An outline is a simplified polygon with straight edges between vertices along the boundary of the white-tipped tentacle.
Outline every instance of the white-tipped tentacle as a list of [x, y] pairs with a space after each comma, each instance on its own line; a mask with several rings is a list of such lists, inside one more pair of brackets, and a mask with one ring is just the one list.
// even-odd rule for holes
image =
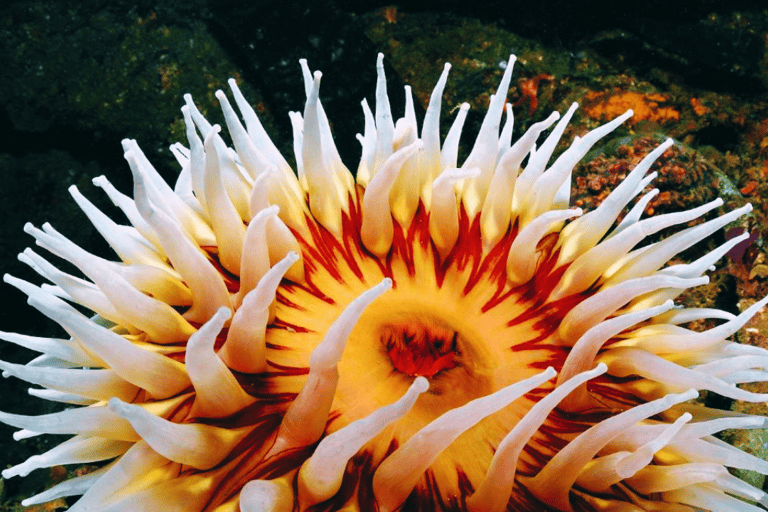
[[391, 278], [386, 278], [378, 284], [360, 295], [349, 304], [329, 328], [320, 344], [312, 351], [307, 379], [302, 389], [288, 409], [280, 425], [275, 442], [265, 457], [293, 448], [309, 445], [318, 440], [323, 433], [334, 395], [339, 376], [337, 367], [340, 360], [349, 335], [366, 307], [377, 298], [392, 287]]
[[556, 454], [535, 477], [526, 479], [526, 487], [538, 498], [549, 505], [569, 512], [573, 510], [568, 496], [570, 488], [576, 481], [583, 469], [606, 444], [620, 433], [622, 429], [668, 409], [674, 405], [694, 398], [699, 395], [695, 390], [691, 389], [681, 394], [670, 394], [662, 398], [637, 406], [605, 420], [592, 427], [577, 437]]
[[244, 297], [255, 288], [261, 278], [270, 269], [269, 244], [267, 229], [268, 224], [279, 212], [279, 208], [276, 204], [262, 210], [255, 215], [248, 224], [243, 243], [243, 249], [241, 257], [240, 287], [235, 298], [235, 304], [238, 308]]
[[552, 224], [572, 218], [581, 216], [582, 212], [580, 208], [565, 210], [554, 210], [543, 213], [524, 227], [517, 235], [510, 247], [507, 262], [507, 275], [510, 282], [514, 285], [520, 285], [529, 281], [534, 275], [538, 262], [537, 247], [543, 236], [552, 228]]
[[89, 366], [97, 364], [93, 356], [87, 353], [79, 344], [76, 340], [72, 340], [38, 337], [0, 331], [0, 339], [7, 342], [62, 360], [69, 361], [80, 366]]
[[445, 413], [420, 430], [381, 463], [373, 476], [373, 490], [380, 512], [388, 512], [398, 510], [424, 472], [440, 453], [460, 435], [483, 419], [506, 406], [524, 394], [538, 387], [557, 374], [550, 366], [546, 371], [524, 380], [510, 385], [492, 394], [476, 399], [461, 407], [455, 408]]
[[[596, 245], [607, 232], [619, 214], [626, 206], [641, 190], [639, 186], [643, 181], [645, 175], [652, 165], [673, 143], [672, 139], [668, 139], [648, 154], [595, 210], [572, 222], [561, 231], [561, 248], [557, 264], [563, 264], [572, 261], [592, 247]], [[633, 216], [639, 219], [642, 210], [632, 210]], [[647, 202], [654, 196], [647, 196]], [[622, 231], [617, 228], [616, 232]]]
[[302, 507], [306, 507], [332, 497], [340, 488], [345, 469], [350, 458], [367, 442], [373, 438], [391, 423], [407, 414], [415, 403], [419, 395], [427, 390], [429, 386], [427, 379], [423, 377], [417, 377], [407, 392], [396, 402], [378, 409], [365, 418], [353, 422], [323, 439], [313, 454], [301, 467], [298, 478], [299, 498]]
[[302, 156], [309, 192], [309, 203], [310, 209], [317, 220], [337, 237], [341, 237], [341, 215], [348, 210], [347, 199], [348, 190], [335, 174], [328, 159], [328, 149], [323, 146], [318, 100], [321, 72], [315, 72], [313, 86], [307, 98], [304, 114], [304, 133], [302, 151]]
[[[670, 310], [674, 306], [671, 300], [659, 306], [636, 312], [624, 314], [599, 323], [585, 332], [576, 342], [568, 354], [558, 377], [557, 385], [559, 386], [581, 372], [593, 366], [595, 358], [605, 343], [614, 336], [627, 329], [641, 322]], [[565, 411], [576, 411], [588, 408], [596, 404], [588, 395], [586, 388], [582, 386], [569, 396], [560, 406]]]
[[239, 501], [239, 508], [241, 512], [291, 512], [294, 508], [294, 492], [290, 485], [282, 480], [254, 480], [247, 483], [240, 492]]
[[103, 406], [95, 406], [68, 410], [37, 416], [27, 416], [0, 412], [0, 420], [6, 424], [23, 430], [14, 433], [14, 440], [31, 437], [42, 433], [53, 434], [82, 434], [88, 436], [95, 436], [124, 441], [135, 441], [139, 439], [128, 422], [113, 413]]
[[497, 447], [487, 473], [481, 485], [467, 500], [467, 505], [469, 512], [504, 512], [514, 485], [516, 467], [519, 456], [527, 442], [544, 422], [551, 411], [570, 393], [574, 391], [577, 387], [582, 386], [589, 380], [603, 374], [607, 369], [606, 364], [599, 364], [596, 368], [575, 375], [546, 396], [532, 407], [515, 427], [504, 438]]
[[36, 384], [59, 391], [98, 401], [105, 400], [112, 396], [120, 397], [129, 400], [133, 399], [139, 391], [138, 387], [126, 381], [120, 377], [112, 370], [66, 369], [39, 367], [21, 365], [0, 361], [0, 370], [32, 384]]
[[703, 352], [725, 341], [730, 336], [739, 330], [761, 309], [768, 303], [768, 296], [750, 307], [735, 318], [708, 330], [700, 332], [692, 331], [675, 325], [661, 324], [653, 324], [637, 330], [630, 339], [614, 344], [615, 347], [632, 347], [644, 349], [656, 354], [683, 354], [690, 351]]
[[[576, 480], [576, 485], [596, 493], [604, 492], [611, 486], [624, 480], [636, 490], [644, 494], [649, 494], [634, 485], [633, 481], [642, 475], [653, 460], [655, 454], [671, 442], [684, 426], [693, 416], [686, 412], [670, 425], [666, 425], [660, 434], [632, 452], [615, 452], [598, 457], [589, 462]], [[722, 471], [726, 469], [721, 466]]]
[[123, 454], [132, 446], [133, 442], [107, 439], [80, 435], [75, 436], [42, 454], [33, 456], [22, 463], [2, 471], [3, 478], [7, 479], [16, 476], [26, 476], [35, 469], [43, 468], [66, 464], [79, 464], [107, 460]]
[[361, 239], [366, 248], [374, 254], [380, 257], [384, 257], [391, 247], [394, 231], [392, 215], [390, 208], [390, 193], [404, 162], [411, 157], [421, 148], [422, 143], [419, 139], [411, 144], [397, 151], [388, 158], [371, 180], [363, 198], [362, 213], [362, 224], [360, 230]]
[[119, 491], [128, 488], [139, 489], [149, 487], [169, 476], [174, 470], [178, 471], [178, 466], [156, 452], [144, 441], [138, 441], [125, 454], [104, 469], [103, 477], [98, 479], [86, 490], [84, 494], [69, 510], [73, 512], [95, 512], [102, 509], [119, 495]]
[[629, 227], [610, 239], [600, 243], [585, 252], [570, 265], [548, 299], [553, 301], [563, 297], [584, 291], [591, 286], [618, 260], [626, 255], [634, 246], [645, 238], [665, 228], [692, 220], [700, 217], [709, 211], [722, 205], [723, 201], [719, 198], [711, 202], [690, 210], [662, 215], [643, 220]]
[[458, 153], [460, 138], [463, 126], [467, 116], [468, 111], [470, 107], [468, 103], [462, 103], [459, 108], [459, 111], [445, 138], [441, 152], [441, 169], [448, 169], [457, 168]]
[[212, 129], [205, 138], [204, 143], [206, 154], [206, 163], [204, 181], [204, 192], [208, 206], [211, 224], [215, 235], [219, 252], [219, 259], [223, 267], [236, 275], [240, 275], [240, 257], [242, 253], [245, 230], [241, 217], [230, 200], [222, 182], [221, 159], [215, 140], [221, 128], [215, 124]]
[[[62, 498], [81, 495], [88, 491], [107, 471], [110, 466], [105, 466], [89, 473], [66, 480], [44, 491], [29, 498], [22, 500], [21, 507], [31, 507], [35, 505], [39, 505]], [[67, 510], [75, 510], [73, 507]]]
[[41, 292], [30, 296], [29, 303], [50, 318], [55, 320], [83, 346], [92, 354], [99, 358], [103, 366], [111, 369], [122, 378], [148, 391], [152, 397], [160, 399], [175, 395], [188, 387], [190, 383], [183, 364], [152, 351], [143, 349], [110, 330], [94, 323], [57, 297]]
[[163, 261], [158, 251], [162, 250], [158, 236], [147, 222], [143, 218], [136, 206], [135, 201], [126, 195], [118, 191], [104, 175], [93, 178], [92, 183], [103, 190], [107, 195], [114, 205], [118, 207], [125, 215], [129, 221], [151, 246], [155, 248], [158, 253], [157, 260], [161, 262]]
[[234, 376], [226, 365], [214, 351], [216, 337], [229, 319], [232, 312], [226, 308], [220, 308], [215, 315], [190, 337], [187, 346], [185, 363], [188, 375], [195, 390], [195, 400], [190, 414], [197, 417], [225, 417], [235, 413], [256, 401], [242, 389]]
[[679, 232], [654, 245], [646, 251], [636, 257], [631, 259], [623, 266], [607, 277], [604, 285], [609, 286], [620, 281], [647, 275], [659, 269], [668, 261], [676, 255], [707, 237], [728, 224], [753, 210], [750, 203], [743, 207], [739, 208], [710, 221]]
[[421, 197], [428, 210], [431, 203], [432, 191], [432, 184], [441, 171], [440, 130], [440, 117], [443, 92], [445, 88], [451, 65], [446, 63], [439, 79], [432, 92], [422, 126], [421, 138], [424, 144], [423, 148], [418, 154], [421, 177]]
[[715, 376], [684, 367], [644, 350], [636, 348], [615, 348], [600, 355], [598, 359], [608, 365], [610, 374], [617, 377], [624, 377], [632, 375], [637, 375], [649, 380], [657, 382], [671, 391], [688, 387], [709, 390], [730, 398], [750, 402], [761, 402], [768, 401], [768, 393], [754, 393], [737, 387]]
[[375, 100], [376, 148], [374, 158], [374, 164], [371, 170], [371, 177], [374, 177], [384, 163], [393, 153], [393, 148], [394, 132], [395, 128], [387, 92], [386, 81], [383, 62], [384, 55], [380, 52], [377, 56], [376, 70], [377, 68], [377, 78]]
[[[546, 165], [578, 105], [579, 104], [573, 103], [566, 113], [560, 118], [555, 127], [541, 146], [534, 151], [531, 149], [526, 167], [518, 177], [513, 197], [512, 206], [513, 214], [517, 217], [522, 217], [528, 207], [534, 183], [544, 172]], [[535, 142], [535, 137], [530, 141], [532, 149]], [[553, 118], [552, 115], [546, 122]]]
[[570, 178], [572, 169], [587, 153], [596, 142], [608, 134], [633, 115], [633, 111], [629, 109], [626, 113], [594, 129], [582, 137], [578, 137], [568, 149], [543, 173], [537, 178], [532, 187], [532, 197], [528, 199], [528, 205], [522, 217], [523, 225], [556, 206], [558, 192], [564, 184], [570, 189]]
[[436, 178], [432, 187], [432, 209], [429, 221], [429, 229], [431, 237], [443, 260], [453, 248], [459, 236], [459, 221], [458, 202], [455, 189], [458, 181], [467, 178], [473, 178], [479, 175], [479, 169], [473, 168], [471, 169], [451, 169], [445, 170]]
[[290, 252], [286, 257], [265, 273], [258, 283], [256, 287], [247, 294], [235, 314], [230, 325], [225, 342], [218, 354], [230, 369], [244, 373], [257, 373], [266, 370], [266, 332], [270, 316], [270, 306], [274, 301], [277, 288], [288, 270], [299, 258], [297, 252]]
[[600, 291], [576, 305], [565, 315], [557, 330], [559, 337], [567, 342], [575, 343], [587, 330], [601, 322], [613, 313], [636, 297], [661, 289], [685, 289], [709, 283], [709, 277], [685, 279], [662, 275], [655, 275], [630, 280]]
[[[329, 121], [320, 101], [318, 97], [317, 104], [317, 116], [320, 140], [322, 147], [322, 153], [333, 176], [338, 189], [342, 203], [346, 200], [346, 193], [351, 192], [354, 188], [354, 181], [352, 176], [342, 161], [332, 135]], [[300, 59], [299, 61], [305, 80], [305, 92], [308, 99], [312, 92], [315, 75], [310, 72], [306, 59]]]
[[157, 252], [133, 226], [121, 226], [114, 222], [80, 193], [75, 185], [69, 187], [69, 192], [94, 226], [104, 238], [122, 261], [129, 264], [154, 264], [162, 259]]
[[[145, 192], [151, 201], [168, 215], [176, 220], [194, 241], [201, 246], [208, 246], [215, 245], [215, 236], [209, 224], [202, 218], [188, 205], [179, 198], [151, 165], [148, 160], [135, 141], [125, 139], [123, 143], [125, 157], [134, 176], [134, 185], [139, 175], [144, 181]], [[133, 196], [137, 199], [136, 189]]]
[[209, 469], [223, 460], [240, 440], [251, 431], [253, 427], [245, 427], [237, 429], [229, 429], [197, 423], [177, 424], [154, 415], [140, 406], [124, 402], [118, 398], [111, 398], [108, 403], [109, 410], [129, 421], [136, 432], [156, 451], [170, 460], [199, 469]]
[[364, 133], [356, 135], [361, 145], [361, 156], [356, 175], [356, 182], [366, 188], [371, 178], [375, 163], [377, 136], [376, 123], [375, 119], [366, 99], [364, 98], [361, 102], [363, 110], [365, 122]]
[[478, 177], [466, 180], [460, 190], [461, 200], [469, 215], [473, 217], [478, 214], [486, 197], [497, 162], [500, 126], [513, 69], [516, 59], [515, 55], [510, 55], [500, 83], [496, 92], [492, 98], [474, 145], [462, 168], [468, 169], [477, 168], [481, 171]]
[[[402, 226], [409, 226], [416, 213], [420, 200], [422, 184], [422, 177], [419, 165], [419, 152], [404, 160], [393, 187], [398, 193], [390, 196], [390, 208], [394, 219]], [[417, 140], [418, 130], [415, 114], [412, 94], [410, 86], [405, 86], [406, 100], [405, 116], [397, 121], [393, 146], [394, 151], [413, 144]], [[420, 141], [419, 151], [423, 147], [423, 141]]]

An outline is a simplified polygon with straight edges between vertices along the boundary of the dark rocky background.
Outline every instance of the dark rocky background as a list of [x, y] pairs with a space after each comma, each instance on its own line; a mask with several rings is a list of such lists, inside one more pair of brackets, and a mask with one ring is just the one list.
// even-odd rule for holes
[[[453, 63], [444, 112], [467, 100], [472, 107], [464, 141], [470, 140], [502, 72], [498, 64], [514, 52], [518, 57], [509, 99], [516, 105], [516, 134], [555, 109], [562, 111], [574, 100], [582, 105], [566, 135], [581, 133], [631, 106], [638, 114], [603, 146], [607, 156], [590, 155], [577, 172], [573, 194], [586, 208], [593, 207], [615, 183], [617, 170], [662, 133], [675, 137], [681, 149], [659, 178], [662, 193], [651, 207], [659, 211], [688, 207], [722, 194], [729, 209], [750, 200], [756, 212], [731, 231], [749, 229], [752, 243], [731, 254], [713, 275], [713, 284], [683, 298], [690, 304], [712, 304], [736, 312], [768, 292], [766, 255], [768, 178], [768, 7], [759, 1], [601, 2], [491, 0], [483, 2], [436, 0], [393, 4], [364, 0], [282, 1], [108, 1], [74, 2], [7, 0], [0, 9], [0, 203], [4, 214], [0, 223], [0, 262], [3, 272], [40, 282], [15, 256], [32, 242], [22, 230], [24, 224], [49, 222], [89, 250], [109, 256], [109, 249], [68, 195], [66, 188], [73, 184], [108, 213], [115, 213], [90, 179], [103, 173], [123, 192], [131, 192], [130, 173], [122, 158], [120, 139], [134, 137], [167, 180], [175, 180], [178, 167], [166, 147], [184, 139], [180, 110], [183, 93], [191, 93], [210, 120], [221, 123], [214, 92], [234, 76], [285, 154], [292, 152], [288, 110], [302, 110], [304, 95], [298, 58], [307, 58], [312, 69], [323, 70], [322, 98], [342, 154], [350, 169], [357, 165], [359, 145], [353, 136], [364, 129], [360, 99], [373, 99], [376, 52], [384, 52], [394, 113], [402, 114], [402, 84], [412, 83], [417, 106], [423, 108], [445, 61]], [[3, 283], [0, 330], [56, 336], [61, 333], [26, 304], [22, 294]], [[69, 467], [35, 471], [28, 479], [0, 480], [0, 511], [22, 510], [18, 501], [76, 469]], [[6, 467], [60, 442], [49, 437], [13, 443], [10, 428], [0, 426], [0, 467]], [[0, 410], [37, 414], [52, 406], [27, 396], [25, 386], [9, 378], [0, 389]], [[752, 320], [742, 342], [765, 344], [768, 314]], [[758, 454], [768, 437], [759, 433], [750, 437], [725, 436]], [[32, 355], [3, 342], [0, 359], [27, 362]], [[709, 396], [709, 403], [742, 410], [754, 409]], [[67, 506], [62, 500], [47, 507], [48, 511]], [[743, 475], [762, 487], [763, 477]]]

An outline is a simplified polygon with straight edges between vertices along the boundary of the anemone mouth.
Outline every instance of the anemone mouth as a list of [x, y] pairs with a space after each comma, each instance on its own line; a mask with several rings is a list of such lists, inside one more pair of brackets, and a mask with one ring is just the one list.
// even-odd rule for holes
[[[298, 172], [294, 173], [269, 139], [233, 80], [230, 84], [246, 128], [221, 90], [218, 94], [235, 148], [234, 152], [187, 98], [184, 114], [190, 147], [172, 147], [183, 169], [175, 188], [166, 185], [133, 140], [123, 143], [134, 178], [134, 200], [120, 193], [104, 177], [94, 180], [126, 215], [131, 225], [116, 225], [73, 187], [70, 192], [122, 261], [108, 261], [83, 251], [51, 226], [24, 226], [40, 246], [74, 264], [86, 278], [66, 274], [29, 249], [20, 258], [53, 284], [40, 287], [9, 276], [4, 279], [28, 295], [30, 304], [64, 327], [70, 339], [43, 339], [6, 332], [0, 337], [43, 353], [28, 366], [0, 362], [2, 371], [43, 387], [32, 394], [84, 407], [37, 418], [0, 413], [0, 420], [20, 428], [18, 438], [47, 433], [76, 435], [59, 447], [3, 471], [5, 478], [60, 463], [115, 460], [93, 474], [67, 481], [24, 502], [28, 505], [82, 493], [72, 511], [174, 508], [185, 511], [248, 512], [259, 510], [437, 511], [500, 512], [504, 510], [656, 510], [660, 509], [751, 510], [732, 495], [767, 506], [766, 494], [728, 475], [726, 465], [768, 474], [768, 463], [711, 440], [720, 429], [765, 427], [766, 418], [731, 415], [686, 403], [702, 389], [747, 401], [767, 401], [768, 396], [743, 390], [735, 384], [768, 380], [768, 352], [726, 340], [768, 302], [767, 297], [737, 316], [714, 309], [675, 308], [673, 300], [682, 290], [708, 282], [702, 274], [746, 236], [734, 238], [690, 264], [665, 266], [673, 256], [749, 212], [748, 205], [681, 231], [659, 242], [640, 246], [649, 235], [696, 220], [723, 204], [719, 199], [687, 211], [643, 218], [644, 209], [658, 191], [645, 192], [656, 175], [650, 169], [673, 142], [665, 141], [643, 158], [602, 204], [590, 212], [568, 208], [571, 170], [596, 142], [629, 117], [630, 112], [580, 137], [550, 165], [549, 160], [576, 107], [535, 124], [512, 145], [511, 107], [504, 105], [514, 57], [509, 62], [474, 146], [461, 168], [456, 164], [464, 106], [442, 144], [437, 127], [448, 65], [435, 88], [420, 137], [408, 89], [405, 117], [393, 123], [380, 55], [375, 115], [364, 101], [363, 152], [355, 179], [339, 160], [319, 97], [320, 77], [302, 61], [307, 101], [303, 114], [292, 113]], [[718, 326], [698, 333], [681, 326], [697, 319], [723, 320]], [[93, 310], [97, 316], [89, 319], [69, 303]]]
[[462, 365], [460, 358], [465, 349], [466, 343], [456, 330], [449, 325], [430, 317], [428, 314], [421, 315], [406, 311], [399, 315], [395, 315], [395, 319], [374, 330], [374, 336], [379, 338], [390, 360], [395, 371], [412, 377], [421, 376], [431, 378]]

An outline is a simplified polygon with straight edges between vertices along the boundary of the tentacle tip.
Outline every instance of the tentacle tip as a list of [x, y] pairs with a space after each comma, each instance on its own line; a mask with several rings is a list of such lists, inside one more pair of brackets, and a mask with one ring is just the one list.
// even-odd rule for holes
[[226, 99], [226, 94], [220, 89], [218, 89], [215, 93], [215, 95], [218, 99], [222, 101], [225, 99]]
[[229, 320], [232, 315], [232, 312], [230, 308], [225, 306], [221, 306], [216, 312], [214, 316], [215, 317], [220, 317], [217, 319], [225, 321]]
[[684, 401], [691, 400], [697, 398], [699, 395], [699, 391], [693, 388], [691, 388], [677, 396]]
[[422, 376], [418, 376], [414, 381], [412, 385], [416, 392], [421, 393], [426, 392], [429, 388], [429, 383], [428, 379]]
[[116, 397], [113, 397], [108, 400], [107, 406], [109, 410], [121, 416], [125, 415], [128, 404]]
[[380, 286], [386, 290], [388, 290], [392, 288], [393, 282], [391, 278], [387, 277], [386, 277], [380, 282], [379, 286]]
[[290, 265], [291, 265], [300, 259], [300, 256], [298, 252], [294, 251], [289, 251], [284, 258], [285, 261]]

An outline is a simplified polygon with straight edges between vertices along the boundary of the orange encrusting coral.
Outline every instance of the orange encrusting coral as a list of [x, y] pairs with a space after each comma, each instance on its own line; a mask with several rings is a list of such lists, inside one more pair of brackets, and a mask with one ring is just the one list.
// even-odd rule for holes
[[631, 122], [636, 123], [640, 121], [649, 121], [661, 124], [679, 120], [680, 112], [671, 106], [662, 106], [670, 99], [659, 93], [645, 94], [633, 91], [626, 91], [616, 90], [611, 92], [588, 92], [584, 97], [584, 112], [593, 119], [600, 120], [611, 119], [630, 109], [634, 112]]

